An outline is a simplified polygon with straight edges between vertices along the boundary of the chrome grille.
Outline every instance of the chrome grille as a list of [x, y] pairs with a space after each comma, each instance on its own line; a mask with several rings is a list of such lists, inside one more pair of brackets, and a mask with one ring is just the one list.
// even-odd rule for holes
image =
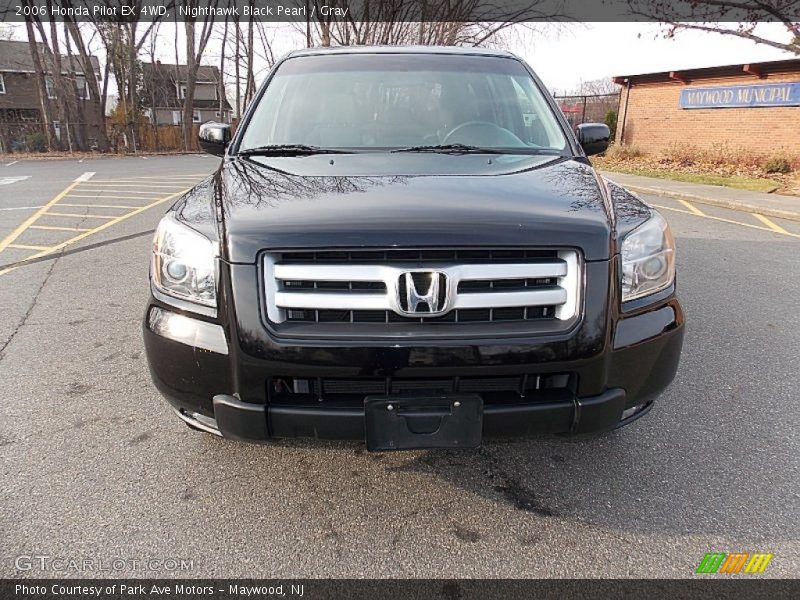
[[[265, 255], [263, 265], [267, 317], [272, 324], [295, 323], [321, 323], [365, 325], [372, 324], [436, 324], [547, 321], [561, 322], [573, 319], [579, 312], [581, 265], [578, 252], [570, 249], [551, 250], [547, 249], [423, 249], [389, 250], [305, 251], [272, 252]], [[415, 295], [434, 290], [436, 296], [410, 304], [408, 285], [413, 285]], [[438, 277], [436, 287], [425, 283], [426, 277], [431, 281]]]

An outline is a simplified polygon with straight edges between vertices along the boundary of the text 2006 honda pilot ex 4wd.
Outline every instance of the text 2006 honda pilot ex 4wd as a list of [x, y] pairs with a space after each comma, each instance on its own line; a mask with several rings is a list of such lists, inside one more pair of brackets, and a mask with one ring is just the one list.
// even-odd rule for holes
[[484, 436], [519, 436], [537, 433], [577, 434], [610, 430], [642, 416], [675, 375], [681, 350], [684, 316], [675, 294], [675, 252], [670, 228], [660, 214], [595, 171], [585, 156], [605, 150], [610, 133], [605, 125], [580, 125], [575, 135], [542, 84], [521, 59], [504, 52], [453, 48], [361, 48], [302, 50], [277, 63], [232, 137], [228, 126], [212, 123], [201, 126], [200, 145], [224, 158], [218, 172], [183, 196], [161, 221], [155, 237], [144, 336], [153, 381], [183, 420], [195, 428], [237, 440], [256, 441], [297, 436], [365, 440], [369, 450], [478, 446]]

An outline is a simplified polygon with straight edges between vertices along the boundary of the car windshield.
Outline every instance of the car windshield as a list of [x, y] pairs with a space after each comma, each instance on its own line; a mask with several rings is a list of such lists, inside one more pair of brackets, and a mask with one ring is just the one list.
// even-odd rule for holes
[[239, 151], [282, 145], [301, 145], [316, 149], [345, 149], [353, 151], [386, 150], [429, 150], [448, 145], [453, 152], [464, 151], [467, 147], [506, 150], [514, 153], [559, 152], [565, 148], [566, 140], [552, 111], [532, 77], [520, 61], [504, 57], [433, 54], [337, 54], [293, 57], [281, 64], [258, 103], [243, 135]]

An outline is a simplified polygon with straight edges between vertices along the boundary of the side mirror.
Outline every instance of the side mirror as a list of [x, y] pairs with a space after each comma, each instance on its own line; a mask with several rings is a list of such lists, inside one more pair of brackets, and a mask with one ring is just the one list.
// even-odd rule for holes
[[227, 146], [231, 139], [231, 129], [230, 125], [213, 122], [206, 122], [200, 126], [198, 138], [201, 149], [206, 152], [213, 155], [220, 156], [224, 155]]
[[598, 154], [603, 152], [608, 148], [610, 141], [610, 130], [607, 125], [600, 123], [585, 123], [577, 126], [576, 130], [577, 138], [587, 156]]

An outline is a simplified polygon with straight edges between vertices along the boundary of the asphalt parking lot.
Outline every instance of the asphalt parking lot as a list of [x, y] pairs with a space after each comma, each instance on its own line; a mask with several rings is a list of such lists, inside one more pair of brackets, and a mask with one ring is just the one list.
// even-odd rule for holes
[[[626, 429], [599, 438], [570, 441], [554, 438], [488, 443], [475, 451], [368, 454], [361, 445], [292, 440], [258, 447], [223, 440], [185, 428], [150, 385], [139, 327], [148, 294], [147, 274], [152, 230], [174, 196], [215, 168], [216, 160], [205, 155], [72, 161], [22, 161], [0, 168], [0, 465], [1, 576], [410, 577], [691, 577], [706, 552], [769, 552], [775, 555], [762, 577], [796, 577], [800, 571], [800, 302], [800, 222], [772, 220], [777, 230], [752, 215], [713, 207], [689, 207], [675, 199], [647, 197], [662, 208], [678, 239], [679, 291], [688, 318], [683, 358], [677, 378], [648, 416]], [[102, 561], [183, 559], [192, 562], [187, 571], [126, 569], [95, 573], [19, 569], [17, 557], [33, 555]], [[42, 260], [21, 264], [17, 261], [39, 254]]]

